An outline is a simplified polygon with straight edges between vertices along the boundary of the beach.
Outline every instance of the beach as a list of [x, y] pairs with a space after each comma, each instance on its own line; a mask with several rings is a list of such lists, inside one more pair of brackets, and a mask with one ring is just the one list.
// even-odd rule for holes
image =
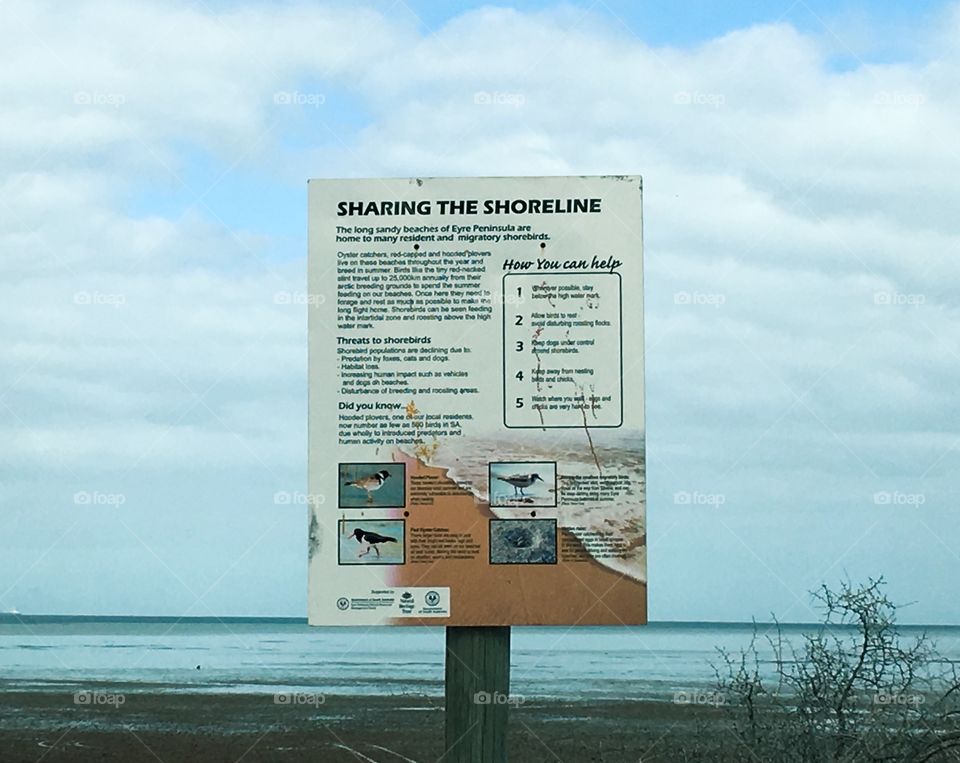
[[[55, 618], [0, 616], [0, 761], [239, 761], [371, 761], [382, 763], [438, 761], [443, 753], [444, 634], [442, 628], [311, 628], [297, 619]], [[516, 761], [673, 761], [680, 746], [702, 750], [697, 759], [710, 760], [710, 745], [730, 740], [723, 695], [716, 694], [712, 665], [718, 664], [718, 647], [733, 652], [748, 645], [755, 627], [750, 624], [696, 623], [652, 623], [643, 627], [516, 628], [512, 631], [509, 753]], [[903, 626], [907, 638], [924, 632], [940, 644], [943, 659], [960, 661], [960, 628]], [[786, 639], [798, 641], [816, 626], [783, 626]], [[760, 641], [762, 668], [770, 670], [769, 656]], [[757, 624], [759, 633], [773, 632], [768, 625]]]
[[[310, 628], [301, 620], [134, 618], [19, 618], [0, 618], [0, 761], [246, 761], [437, 761], [443, 753], [443, 628]], [[512, 759], [526, 761], [617, 761], [656, 760], [674, 736], [697, 730], [693, 720], [716, 708], [675, 703], [675, 690], [709, 686], [709, 663], [715, 643], [739, 644], [748, 634], [744, 626], [654, 624], [640, 628], [513, 628], [510, 750]]]
[[[45, 761], [246, 761], [357, 761], [433, 763], [443, 756], [443, 699], [420, 697], [299, 696], [278, 704], [274, 695], [160, 693], [122, 684], [98, 686], [99, 699], [77, 705], [73, 693], [6, 691], [0, 695], [0, 760], [9, 763]], [[699, 733], [699, 723], [717, 716], [716, 708], [651, 701], [587, 701], [531, 700], [510, 707], [510, 759], [521, 761], [668, 761], [672, 739]]]

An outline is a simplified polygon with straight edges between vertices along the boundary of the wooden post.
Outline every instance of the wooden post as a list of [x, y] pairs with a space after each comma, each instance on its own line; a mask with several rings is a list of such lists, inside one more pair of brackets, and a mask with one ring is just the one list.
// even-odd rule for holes
[[445, 708], [445, 753], [441, 760], [445, 763], [504, 763], [507, 759], [507, 729], [510, 659], [510, 627], [446, 627]]

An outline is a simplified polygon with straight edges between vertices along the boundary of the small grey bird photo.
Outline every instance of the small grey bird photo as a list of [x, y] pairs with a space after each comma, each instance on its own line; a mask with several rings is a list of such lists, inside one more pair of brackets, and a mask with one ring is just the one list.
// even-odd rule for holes
[[490, 507], [555, 507], [557, 503], [557, 478], [555, 462], [491, 462], [489, 466], [489, 491]]

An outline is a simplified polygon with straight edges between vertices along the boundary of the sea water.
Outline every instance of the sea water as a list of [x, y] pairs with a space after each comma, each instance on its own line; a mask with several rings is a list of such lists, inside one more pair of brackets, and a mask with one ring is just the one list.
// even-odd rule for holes
[[[166, 620], [126, 618], [7, 618], [0, 620], [0, 688], [66, 691], [122, 683], [127, 691], [194, 692], [218, 693], [303, 691], [355, 695], [442, 695], [443, 686], [444, 630], [438, 627], [309, 628], [303, 620], [240, 619]], [[748, 624], [656, 623], [641, 627], [513, 628], [512, 693], [530, 699], [669, 699], [679, 692], [708, 690], [714, 682], [713, 665], [721, 663], [717, 649], [738, 650], [749, 645], [754, 626]], [[960, 661], [960, 627], [903, 627], [902, 632], [908, 639], [925, 632], [935, 640], [944, 659]], [[784, 625], [786, 638], [797, 643], [816, 626]], [[772, 674], [772, 651], [762, 638], [758, 645], [765, 670]], [[774, 633], [770, 626], [759, 625], [759, 633]]]

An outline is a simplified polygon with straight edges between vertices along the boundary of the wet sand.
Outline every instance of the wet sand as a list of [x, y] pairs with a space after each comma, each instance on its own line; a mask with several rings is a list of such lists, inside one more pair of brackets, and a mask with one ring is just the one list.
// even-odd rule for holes
[[[224, 762], [308, 761], [398, 763], [434, 763], [444, 755], [442, 699], [412, 696], [370, 698], [329, 696], [314, 704], [276, 704], [273, 695], [218, 695], [135, 692], [120, 686], [100, 689], [124, 695], [122, 705], [77, 706], [72, 693], [12, 691], [0, 692], [0, 758], [4, 763], [77, 761]], [[551, 761], [655, 762], [676, 760], [674, 745], [719, 717], [716, 709], [660, 702], [618, 701], [561, 702], [531, 699], [510, 709], [509, 759], [526, 762]]]

